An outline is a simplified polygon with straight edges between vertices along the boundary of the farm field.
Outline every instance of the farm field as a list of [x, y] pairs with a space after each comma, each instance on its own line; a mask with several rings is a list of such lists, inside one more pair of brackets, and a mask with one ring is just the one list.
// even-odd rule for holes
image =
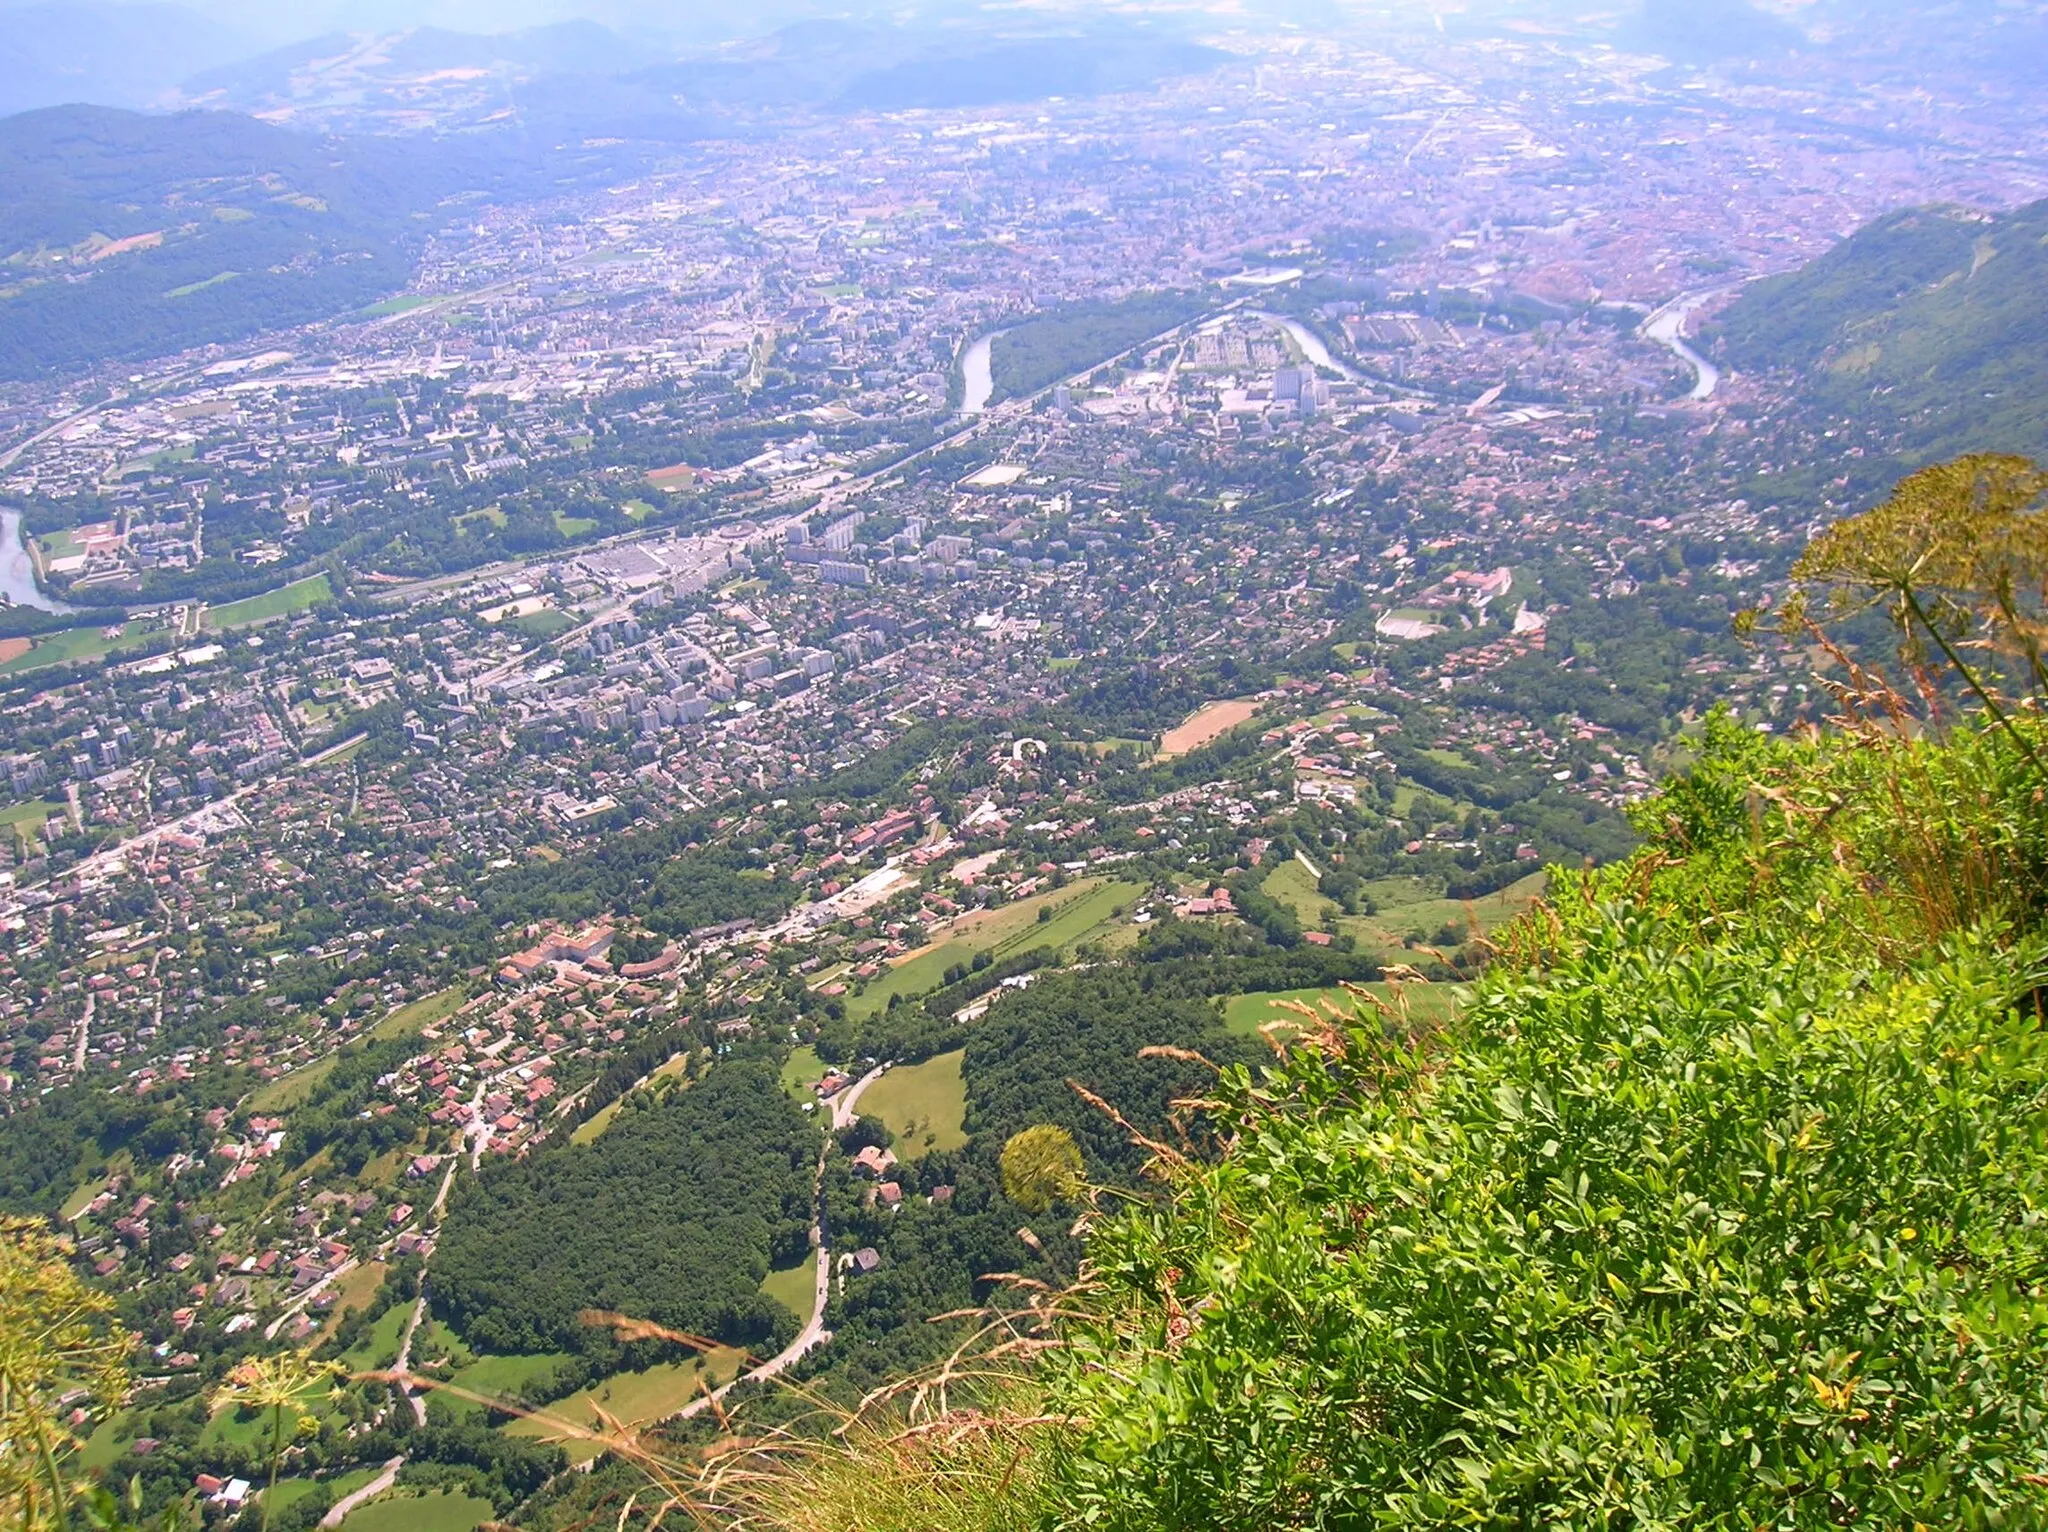
[[[617, 1374], [545, 1407], [548, 1417], [593, 1430], [604, 1429], [594, 1412], [600, 1409], [622, 1423], [651, 1422], [673, 1415], [702, 1393], [707, 1379], [710, 1387], [719, 1386], [737, 1373], [746, 1354], [735, 1348], [721, 1348], [691, 1362], [659, 1364], [643, 1372]], [[554, 1439], [558, 1429], [545, 1419], [520, 1419], [503, 1428], [511, 1435]], [[598, 1445], [569, 1438], [561, 1441], [573, 1464], [585, 1462], [599, 1455]]]
[[306, 1477], [280, 1478], [274, 1488], [270, 1513], [274, 1517], [323, 1486], [329, 1490], [332, 1499], [337, 1501], [374, 1479], [382, 1471], [377, 1465], [352, 1469], [325, 1480]]
[[815, 1297], [815, 1274], [817, 1253], [814, 1249], [803, 1261], [792, 1267], [772, 1270], [761, 1284], [760, 1291], [802, 1320], [809, 1320]]
[[204, 621], [209, 628], [224, 629], [261, 622], [307, 610], [316, 606], [333, 603], [334, 596], [328, 575], [324, 572], [314, 576], [259, 595], [207, 608]]
[[1255, 698], [1210, 702], [1174, 728], [1162, 734], [1158, 756], [1160, 760], [1168, 760], [1204, 746], [1251, 719], [1257, 713], [1259, 705]]
[[965, 1050], [955, 1050], [918, 1064], [894, 1066], [864, 1092], [858, 1105], [862, 1114], [880, 1118], [896, 1137], [895, 1151], [901, 1160], [913, 1160], [928, 1152], [958, 1149], [968, 1141], [962, 1127], [966, 1105], [962, 1063]]
[[396, 1493], [376, 1499], [354, 1510], [343, 1523], [343, 1532], [469, 1532], [480, 1523], [494, 1517], [493, 1503], [478, 1497], [443, 1491], [423, 1495]]
[[[372, 1040], [385, 1040], [418, 1032], [457, 1011], [469, 996], [460, 984], [397, 1008], [372, 1026], [363, 1036]], [[296, 1070], [266, 1083], [250, 1096], [250, 1106], [257, 1111], [275, 1111], [300, 1104], [337, 1065], [337, 1054], [332, 1052]]]
[[[458, 1387], [496, 1399], [510, 1400], [523, 1386], [550, 1375], [559, 1364], [569, 1358], [562, 1352], [522, 1355], [490, 1355], [478, 1357], [456, 1368], [450, 1381]], [[466, 1416], [481, 1413], [485, 1406], [451, 1393], [442, 1393], [437, 1396], [457, 1414]], [[440, 1351], [439, 1346], [428, 1349], [430, 1356]], [[420, 1345], [416, 1340], [415, 1355], [420, 1355]]]

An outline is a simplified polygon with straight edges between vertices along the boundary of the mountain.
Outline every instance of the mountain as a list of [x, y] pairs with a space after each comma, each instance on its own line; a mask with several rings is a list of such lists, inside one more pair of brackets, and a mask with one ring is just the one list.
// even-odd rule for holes
[[2048, 459], [2048, 317], [2040, 302], [2048, 281], [2048, 199], [1998, 216], [1952, 207], [1910, 209], [1877, 220], [1800, 270], [1752, 284], [1708, 333], [1719, 354], [1738, 368], [1794, 372], [1809, 399], [1826, 410], [1858, 419], [1916, 458], [1970, 450], [2015, 451]]
[[188, 113], [162, 118], [96, 107], [60, 107], [0, 119], [0, 377], [23, 379], [55, 375], [107, 359], [136, 358], [311, 320], [363, 305], [405, 283], [422, 215], [441, 195], [446, 180], [434, 158], [390, 153], [376, 143], [346, 143], [296, 135], [229, 113]]
[[0, 115], [65, 103], [87, 102], [116, 106], [139, 106], [155, 102], [185, 77], [255, 51], [248, 35], [176, 4], [83, 2], [76, 4], [32, 4], [0, 8]]

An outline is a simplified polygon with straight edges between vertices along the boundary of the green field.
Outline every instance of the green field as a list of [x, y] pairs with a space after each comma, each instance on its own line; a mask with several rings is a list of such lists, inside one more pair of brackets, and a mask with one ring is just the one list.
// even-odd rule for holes
[[787, 1309], [801, 1320], [809, 1321], [815, 1300], [817, 1251], [813, 1250], [802, 1262], [795, 1266], [771, 1271], [761, 1284], [760, 1291]]
[[443, 1491], [421, 1496], [397, 1493], [371, 1501], [352, 1512], [343, 1524], [344, 1532], [467, 1532], [494, 1516], [492, 1502], [476, 1497]]
[[535, 637], [548, 638], [577, 626], [579, 619], [572, 615], [557, 608], [550, 608], [510, 619], [507, 625], [521, 632]]
[[483, 520], [500, 529], [507, 525], [509, 515], [500, 507], [495, 505], [464, 513], [454, 518], [452, 523], [459, 528], [472, 521]]
[[[945, 971], [956, 964], [969, 964], [978, 951], [999, 959], [1044, 946], [1064, 950], [1092, 936], [1102, 936], [1113, 923], [1111, 910], [1128, 905], [1144, 893], [1143, 884], [1087, 879], [1060, 889], [1050, 890], [965, 920], [955, 928], [957, 933], [938, 945], [911, 956], [876, 977], [863, 992], [847, 999], [849, 1013], [861, 1018], [884, 1009], [891, 995], [919, 996], [941, 986]], [[1041, 908], [1052, 909], [1052, 917], [1042, 923], [1037, 917]]]
[[963, 1147], [968, 1140], [962, 1128], [966, 1105], [962, 1065], [965, 1050], [955, 1050], [919, 1064], [894, 1066], [862, 1094], [859, 1105], [862, 1115], [880, 1118], [896, 1137], [895, 1151], [901, 1160], [911, 1160], [933, 1150], [946, 1151]]
[[1471, 901], [1446, 899], [1439, 889], [1413, 876], [1372, 880], [1362, 889], [1377, 909], [1376, 915], [1338, 916], [1325, 927], [1323, 911], [1330, 902], [1316, 892], [1316, 881], [1296, 859], [1275, 866], [1261, 884], [1263, 892], [1292, 908], [1306, 929], [1325, 929], [1354, 936], [1362, 950], [1400, 957], [1407, 937], [1419, 931], [1426, 941], [1433, 941], [1445, 926], [1459, 927], [1461, 941], [1474, 934], [1483, 935], [1525, 910], [1544, 891], [1545, 875], [1538, 871], [1495, 893]]
[[274, 1516], [311, 1494], [323, 1485], [329, 1490], [332, 1500], [337, 1501], [376, 1478], [381, 1471], [379, 1466], [368, 1466], [349, 1470], [330, 1479], [320, 1480], [302, 1477], [280, 1478], [273, 1490], [270, 1513]]
[[336, 1300], [320, 1329], [306, 1343], [308, 1348], [319, 1343], [335, 1330], [346, 1312], [367, 1306], [381, 1284], [387, 1269], [385, 1263], [368, 1261], [354, 1267], [329, 1289], [336, 1294]]
[[[561, 1352], [527, 1355], [484, 1356], [456, 1369], [451, 1380], [458, 1387], [496, 1399], [509, 1401], [527, 1384], [548, 1377], [567, 1356]], [[480, 1413], [485, 1406], [449, 1393], [442, 1393], [437, 1396], [460, 1416]], [[421, 1343], [416, 1337], [415, 1356], [419, 1356]], [[435, 1346], [432, 1351], [437, 1354], [441, 1348]]]
[[797, 1099], [810, 1099], [807, 1087], [822, 1078], [827, 1067], [812, 1046], [804, 1045], [792, 1049], [782, 1068], [781, 1081], [784, 1090]]
[[173, 299], [185, 297], [234, 280], [240, 277], [241, 273], [230, 270], [220, 272], [211, 277], [171, 289], [165, 293], [165, 297]]
[[420, 295], [400, 295], [359, 310], [361, 316], [371, 318], [388, 317], [404, 313], [428, 304], [433, 299]]
[[[588, 1144], [602, 1135], [619, 1113], [625, 1098], [624, 1093], [576, 1128], [571, 1136], [571, 1143]], [[674, 1055], [650, 1073], [647, 1083], [680, 1076], [687, 1068], [691, 1055], [688, 1049]]]
[[119, 651], [140, 646], [149, 637], [140, 623], [131, 622], [124, 626], [118, 639], [108, 640], [97, 626], [72, 628], [37, 638], [29, 650], [0, 665], [0, 676], [15, 674], [48, 666], [100, 659]]
[[634, 498], [624, 502], [622, 508], [623, 512], [629, 520], [637, 522], [655, 514], [656, 508], [644, 499]]
[[392, 1366], [396, 1361], [404, 1329], [412, 1311], [411, 1303], [398, 1302], [394, 1304], [365, 1330], [357, 1343], [341, 1356], [341, 1361], [353, 1372], [374, 1371]]
[[566, 516], [557, 511], [554, 515], [555, 525], [565, 538], [574, 539], [585, 535], [596, 528], [597, 522], [591, 518]]
[[[459, 985], [412, 1002], [389, 1013], [363, 1035], [372, 1040], [385, 1040], [418, 1032], [455, 1012], [468, 998], [466, 989]], [[261, 1112], [285, 1109], [301, 1104], [337, 1065], [338, 1054], [331, 1052], [301, 1068], [259, 1087], [248, 1099], [251, 1109]]]
[[[1302, 1004], [1323, 1011], [1334, 1005], [1339, 1020], [1348, 1020], [1358, 1002], [1342, 987], [1235, 995], [1223, 1001], [1223, 1020], [1229, 1031], [1246, 1036], [1259, 1035], [1260, 1027], [1273, 1020], [1299, 1024], [1302, 1019], [1289, 1005]], [[1457, 986], [1427, 983], [1394, 984], [1377, 982], [1360, 986], [1417, 1024], [1435, 1025], [1454, 1017], [1458, 1008]]]
[[45, 561], [67, 556], [77, 551], [77, 542], [73, 529], [58, 529], [36, 535], [34, 539]]
[[328, 574], [322, 573], [252, 597], [207, 608], [205, 615], [206, 626], [216, 629], [225, 629], [266, 621], [332, 603], [334, 596]]
[[[545, 1407], [546, 1414], [554, 1419], [593, 1430], [605, 1429], [596, 1412], [600, 1410], [621, 1423], [652, 1422], [675, 1414], [703, 1392], [706, 1379], [713, 1388], [737, 1374], [744, 1354], [734, 1348], [722, 1348], [690, 1362], [660, 1364], [643, 1372], [617, 1374]], [[559, 1428], [541, 1419], [520, 1419], [506, 1427], [508, 1434], [551, 1439]], [[599, 1455], [597, 1444], [567, 1439], [562, 1442], [572, 1462], [583, 1463]]]
[[39, 834], [44, 823], [51, 815], [63, 812], [62, 806], [39, 800], [29, 800], [0, 810], [0, 830], [12, 829], [22, 849], [27, 850]]

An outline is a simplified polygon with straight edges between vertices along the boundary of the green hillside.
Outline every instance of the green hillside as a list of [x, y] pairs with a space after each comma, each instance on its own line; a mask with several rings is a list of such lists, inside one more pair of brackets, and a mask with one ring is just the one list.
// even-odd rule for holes
[[1727, 360], [1746, 371], [1788, 370], [1801, 375], [1809, 399], [1828, 411], [1859, 419], [1913, 460], [1976, 449], [2048, 456], [2048, 315], [2040, 300], [2048, 285], [2048, 200], [1996, 217], [1952, 207], [1912, 209], [1881, 218], [1798, 271], [1756, 282], [1720, 318], [1710, 337]]

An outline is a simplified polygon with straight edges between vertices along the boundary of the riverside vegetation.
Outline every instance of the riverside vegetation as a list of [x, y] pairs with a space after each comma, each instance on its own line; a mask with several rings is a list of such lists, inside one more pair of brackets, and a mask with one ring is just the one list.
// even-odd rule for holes
[[[1031, 1255], [979, 1333], [937, 1364], [846, 1407], [799, 1383], [676, 1430], [604, 1432], [604, 1445], [639, 1485], [602, 1523], [824, 1528], [2029, 1527], [2048, 1521], [2048, 1237], [2039, 1210], [2048, 1191], [2048, 831], [2042, 611], [2048, 579], [2042, 476], [2018, 460], [1978, 458], [1915, 475], [1887, 505], [1817, 541], [1797, 568], [1784, 622], [1834, 659], [1835, 728], [1775, 739], [1713, 716], [1691, 767], [1634, 815], [1642, 848], [1606, 870], [1558, 876], [1546, 903], [1506, 931], [1455, 1021], [1427, 1025], [1366, 994], [1344, 1018], [1304, 1009], [1268, 1063], [1180, 1045], [1139, 1050], [1186, 1081], [1164, 1121], [1125, 1122], [1110, 1099], [1068, 1116], [1039, 1077], [1011, 1082], [1041, 1127], [1012, 1112], [1001, 1182]], [[58, 1393], [114, 1389], [100, 1314], [53, 1360], [7, 1327], [12, 1507], [51, 1524], [67, 1457]], [[1861, 620], [1875, 606], [1900, 625], [1910, 697], [1849, 658], [1814, 620]], [[74, 1279], [30, 1237], [1, 1273], [33, 1311]], [[122, 1509], [101, 1491], [95, 1524], [117, 1525]]]

